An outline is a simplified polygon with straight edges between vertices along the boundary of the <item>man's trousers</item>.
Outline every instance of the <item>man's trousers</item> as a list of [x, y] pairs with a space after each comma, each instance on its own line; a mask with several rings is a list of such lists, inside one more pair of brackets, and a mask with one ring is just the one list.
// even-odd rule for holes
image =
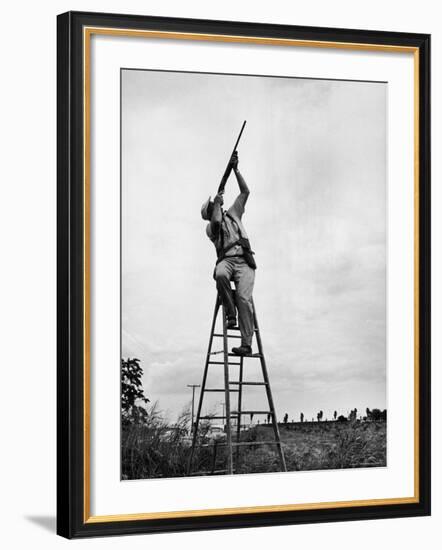
[[[255, 270], [250, 267], [241, 256], [225, 257], [216, 267], [215, 274], [217, 288], [226, 309], [227, 318], [236, 318], [235, 304], [238, 311], [239, 324], [242, 340], [242, 345], [246, 345], [251, 346], [253, 337], [254, 330], [252, 296], [255, 274]], [[230, 283], [232, 279], [235, 284], [235, 293], [233, 293]]]

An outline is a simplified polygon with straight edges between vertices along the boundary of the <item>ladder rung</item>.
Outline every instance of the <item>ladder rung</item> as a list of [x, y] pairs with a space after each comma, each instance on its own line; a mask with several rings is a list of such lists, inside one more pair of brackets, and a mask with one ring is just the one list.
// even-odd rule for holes
[[231, 381], [230, 384], [235, 385], [243, 385], [260, 386], [264, 386], [268, 384], [265, 382], [252, 382], [254, 381], [247, 382]]
[[[241, 339], [242, 337], [238, 335], [231, 335], [227, 334], [226, 336], [229, 338], [236, 338]], [[219, 333], [214, 333], [213, 336], [218, 337], [224, 337], [224, 335]]]
[[[224, 361], [209, 361], [209, 364], [215, 364], [224, 365]], [[240, 363], [234, 362], [228, 362], [228, 365], [240, 365]]]
[[271, 445], [277, 445], [281, 444], [277, 441], [255, 441], [251, 442], [244, 441], [240, 442], [232, 442], [232, 446], [246, 446]]
[[[232, 353], [230, 353], [226, 354], [230, 357], [234, 357], [238, 358], [243, 357], [262, 357], [262, 355], [258, 353], [245, 355], [242, 356], [238, 354]], [[218, 351], [213, 351], [208, 354], [209, 355], [219, 355], [224, 353], [224, 350], [220, 350]]]
[[[281, 444], [277, 441], [273, 440], [274, 441], [244, 441], [238, 442], [232, 441], [232, 446], [247, 446], [270, 445], [277, 445]], [[227, 442], [223, 441], [219, 441], [216, 443], [217, 447], [225, 447], [228, 445]], [[214, 447], [215, 443], [210, 443], [206, 444], [201, 444], [197, 446], [199, 447]]]
[[[225, 416], [201, 416], [200, 415], [199, 420], [206, 420], [223, 419], [227, 419], [227, 417]], [[234, 412], [230, 413], [230, 416], [236, 416], [236, 413], [232, 413]]]
[[[225, 389], [217, 388], [208, 388], [210, 389], [205, 389], [204, 392], [225, 392]], [[229, 389], [229, 392], [239, 392], [239, 389]]]
[[270, 412], [272, 411], [256, 411], [258, 410], [253, 411], [247, 410], [249, 411], [241, 411], [239, 414], [238, 411], [233, 411], [229, 414], [234, 415], [235, 415], [242, 414], [240, 415], [259, 414], [269, 414], [273, 416], [274, 413]]
[[[238, 331], [241, 329], [238, 327], [234, 327], [232, 328], [227, 329], [229, 330]], [[254, 328], [254, 330], [253, 328], [254, 332], [258, 332], [258, 329]]]
[[261, 358], [262, 356], [262, 355], [258, 353], [245, 355], [242, 356], [234, 353], [228, 353], [228, 356], [231, 357], [240, 357], [257, 358]]

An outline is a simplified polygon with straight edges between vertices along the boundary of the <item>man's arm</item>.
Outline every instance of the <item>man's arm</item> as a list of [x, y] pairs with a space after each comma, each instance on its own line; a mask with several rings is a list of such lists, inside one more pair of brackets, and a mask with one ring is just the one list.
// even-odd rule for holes
[[244, 211], [245, 205], [247, 201], [250, 191], [243, 177], [239, 171], [238, 166], [239, 161], [237, 152], [235, 152], [232, 158], [232, 168], [235, 174], [238, 184], [240, 191], [240, 193], [231, 207], [235, 209], [238, 216], [241, 217]]
[[250, 191], [243, 177], [239, 171], [238, 167], [237, 167], [233, 169], [240, 189], [240, 193], [246, 196], [246, 198], [247, 198], [250, 192]]
[[222, 195], [217, 194], [214, 199], [214, 206], [210, 222], [210, 227], [212, 234], [216, 237], [220, 230], [222, 219], [222, 212], [221, 207], [223, 203], [223, 199]]

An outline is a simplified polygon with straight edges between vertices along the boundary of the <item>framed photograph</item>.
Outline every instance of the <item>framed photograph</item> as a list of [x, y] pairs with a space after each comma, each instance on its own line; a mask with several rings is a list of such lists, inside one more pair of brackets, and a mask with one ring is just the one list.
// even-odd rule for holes
[[430, 35], [91, 13], [70, 12], [58, 16], [58, 533], [66, 538], [429, 515], [430, 506]]

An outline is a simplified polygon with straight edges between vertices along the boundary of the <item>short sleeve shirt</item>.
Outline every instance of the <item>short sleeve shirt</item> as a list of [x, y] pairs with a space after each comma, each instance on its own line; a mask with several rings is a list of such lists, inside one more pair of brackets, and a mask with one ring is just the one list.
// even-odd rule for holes
[[[241, 234], [237, 224], [234, 219], [226, 215], [226, 212], [223, 212], [221, 226], [221, 230], [223, 234], [223, 239], [224, 249], [229, 246], [240, 238]], [[247, 196], [241, 193], [235, 200], [231, 207], [227, 211], [231, 216], [241, 219], [245, 209], [245, 205], [247, 198]], [[206, 233], [215, 245], [217, 252], [220, 250], [222, 242], [220, 233], [216, 237], [212, 233], [210, 223], [206, 227]], [[225, 257], [232, 256], [242, 255], [243, 251], [241, 245], [235, 245], [226, 252]]]

